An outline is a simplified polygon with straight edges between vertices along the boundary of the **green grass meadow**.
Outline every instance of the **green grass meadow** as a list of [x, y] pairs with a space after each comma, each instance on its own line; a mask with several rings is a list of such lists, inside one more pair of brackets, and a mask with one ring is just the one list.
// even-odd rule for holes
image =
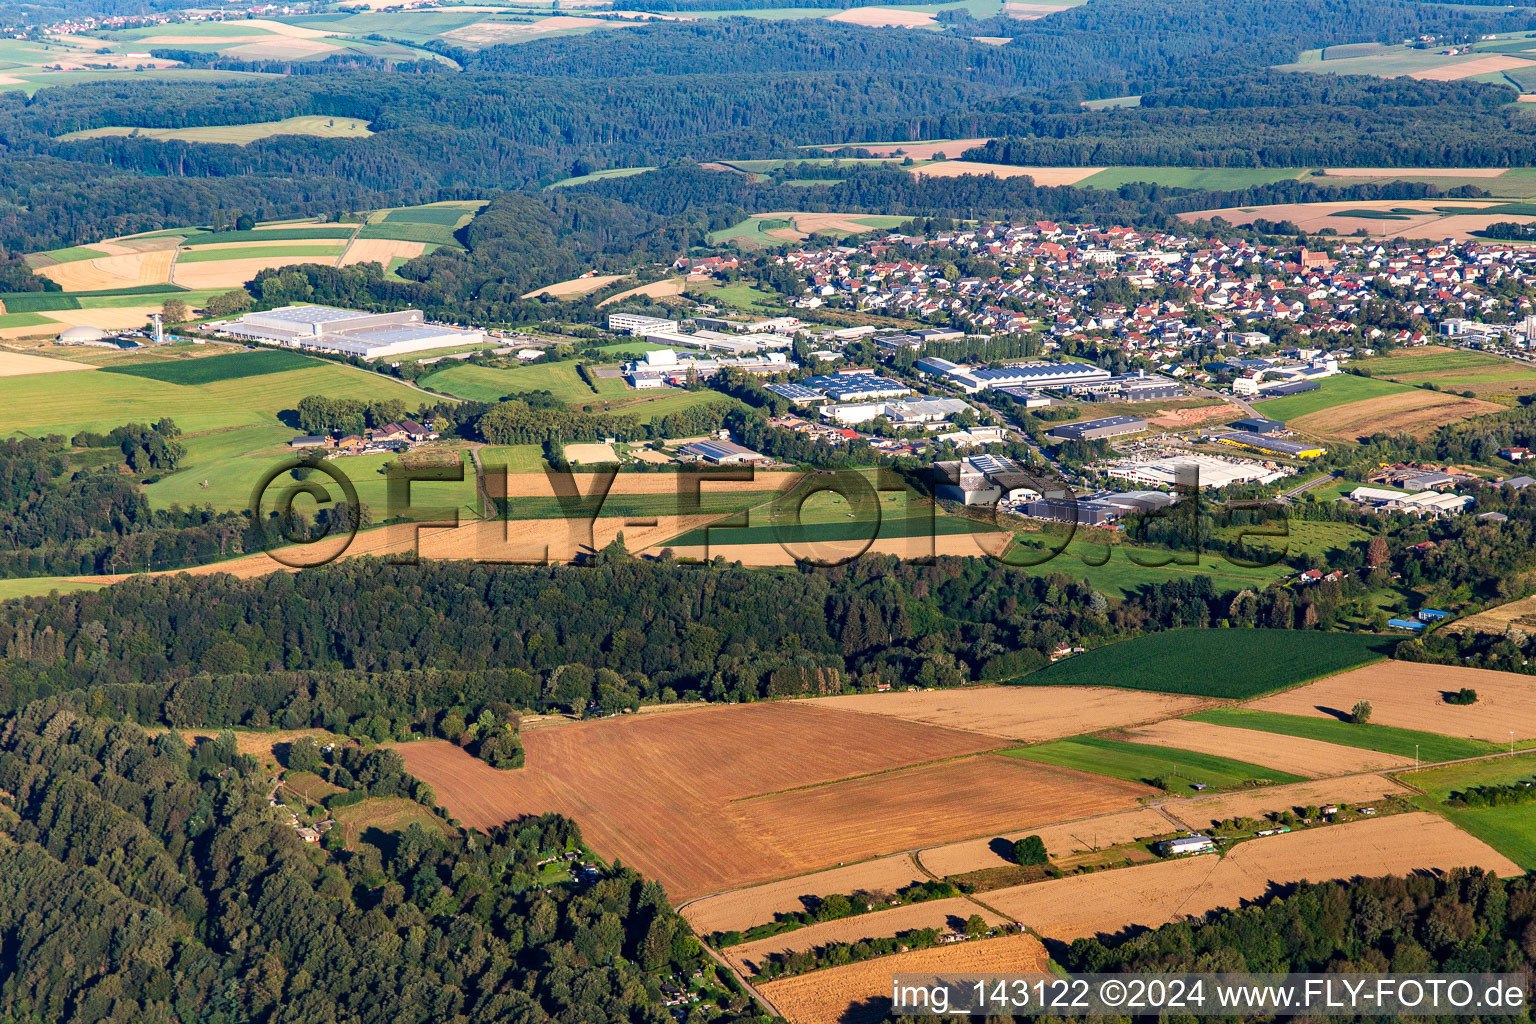
[[1130, 781], [1147, 783], [1156, 778], [1168, 779], [1170, 793], [1194, 793], [1193, 783], [1203, 784], [1209, 792], [1239, 789], [1258, 784], [1300, 782], [1302, 777], [1267, 767], [1208, 754], [1161, 746], [1086, 736], [1003, 751], [1007, 756], [1073, 769]]
[[1480, 785], [1507, 784], [1536, 778], [1536, 755], [1519, 755], [1402, 774], [1400, 780], [1425, 792], [1414, 800], [1417, 805], [1441, 815], [1528, 870], [1536, 869], [1536, 802], [1489, 808], [1449, 807], [1443, 802], [1451, 793]]
[[1238, 708], [1218, 708], [1191, 716], [1191, 720], [1273, 734], [1296, 737], [1412, 758], [1416, 754], [1425, 763], [1474, 757], [1499, 752], [1500, 746], [1489, 742], [1374, 724], [1356, 724], [1335, 719], [1277, 713]]
[[264, 349], [173, 362], [164, 361], [103, 367], [101, 372], [125, 374], [183, 386], [194, 386], [321, 366], [319, 361], [291, 351]]
[[1232, 699], [1247, 699], [1370, 663], [1385, 657], [1397, 639], [1370, 635], [1270, 629], [1190, 629], [1168, 630], [1113, 644], [1062, 660], [1007, 683], [1011, 685], [1092, 685]]
[[67, 436], [84, 429], [106, 431], [127, 422], [152, 422], [162, 417], [172, 417], [186, 434], [237, 426], [278, 424], [277, 413], [294, 409], [301, 398], [315, 394], [363, 400], [398, 398], [414, 409], [424, 399], [420, 393], [378, 374], [333, 363], [322, 363], [312, 367], [227, 380], [189, 387], [122, 372], [90, 374], [89, 383], [79, 380], [80, 374], [40, 374], [0, 379], [0, 435], [24, 433], [34, 437], [56, 432]]
[[1264, 417], [1285, 421], [1338, 406], [1397, 393], [1408, 390], [1407, 386], [1378, 378], [1369, 378], [1351, 374], [1340, 374], [1323, 379], [1318, 390], [1253, 402], [1254, 408]]

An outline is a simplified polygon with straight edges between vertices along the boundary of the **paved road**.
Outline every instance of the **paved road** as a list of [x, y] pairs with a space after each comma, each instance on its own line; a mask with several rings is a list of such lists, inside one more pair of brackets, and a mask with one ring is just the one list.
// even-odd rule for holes
[[1336, 479], [1335, 475], [1331, 473], [1326, 473], [1276, 496], [1279, 501], [1288, 501], [1311, 489]]

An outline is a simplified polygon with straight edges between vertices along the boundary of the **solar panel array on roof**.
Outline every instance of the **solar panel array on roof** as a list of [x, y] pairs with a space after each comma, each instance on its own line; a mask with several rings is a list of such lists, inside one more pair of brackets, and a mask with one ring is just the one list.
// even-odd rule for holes
[[984, 454], [971, 457], [969, 461], [977, 469], [986, 474], [1012, 471], [1016, 469], [1015, 464], [1008, 460], [994, 456]]
[[795, 402], [818, 400], [825, 397], [818, 392], [799, 384], [790, 383], [765, 384], [765, 389], [786, 399]]

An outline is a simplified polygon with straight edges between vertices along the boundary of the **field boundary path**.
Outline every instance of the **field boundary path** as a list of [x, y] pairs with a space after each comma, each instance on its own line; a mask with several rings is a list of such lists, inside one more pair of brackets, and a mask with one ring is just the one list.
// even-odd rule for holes
[[779, 1019], [787, 1019], [761, 991], [757, 989], [737, 967], [705, 941], [700, 938], [700, 946], [717, 964], [723, 967], [733, 975], [755, 1001], [772, 1016]]
[[357, 240], [363, 227], [368, 222], [366, 220], [359, 222], [337, 259], [335, 266], [340, 267], [345, 266], [346, 257]]

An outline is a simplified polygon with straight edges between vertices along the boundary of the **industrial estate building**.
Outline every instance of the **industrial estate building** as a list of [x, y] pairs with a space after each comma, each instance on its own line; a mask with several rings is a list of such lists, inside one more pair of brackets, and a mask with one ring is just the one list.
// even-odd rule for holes
[[1350, 492], [1349, 500], [1363, 508], [1374, 511], [1403, 512], [1423, 516], [1448, 516], [1468, 510], [1475, 504], [1475, 498], [1427, 490], [1412, 494], [1406, 492], [1374, 487], [1359, 487]]
[[828, 405], [821, 412], [828, 419], [851, 427], [883, 417], [897, 427], [936, 426], [963, 412], [974, 412], [971, 406], [961, 399], [923, 396], [878, 402]]
[[1056, 440], [1096, 440], [1128, 434], [1143, 432], [1149, 428], [1146, 420], [1125, 416], [1113, 416], [1060, 425], [1047, 433]]
[[912, 389], [899, 381], [854, 368], [827, 375], [814, 376], [800, 382], [807, 388], [822, 394], [834, 402], [857, 402], [900, 397], [914, 393]]
[[726, 357], [701, 357], [686, 353], [680, 354], [670, 348], [648, 352], [640, 359], [626, 365], [623, 370], [626, 379], [635, 389], [646, 389], [685, 384], [690, 373], [699, 379], [707, 378], [729, 366], [753, 374], [777, 374], [796, 369], [798, 365], [781, 353], [776, 352], [758, 356]]
[[608, 329], [613, 332], [637, 336], [649, 331], [677, 331], [680, 326], [680, 321], [627, 313], [611, 313], [608, 317]]
[[485, 342], [484, 332], [427, 323], [421, 310], [411, 309], [386, 313], [369, 313], [319, 305], [293, 305], [262, 312], [248, 313], [236, 321], [215, 325], [218, 333], [237, 338], [372, 360], [426, 350], [475, 344]]
[[1277, 468], [1252, 462], [1240, 462], [1203, 454], [1179, 454], [1154, 459], [1129, 461], [1106, 469], [1107, 476], [1132, 483], [1158, 487], [1191, 486], [1214, 489], [1247, 482], [1269, 483], [1291, 474], [1288, 467]]
[[1236, 431], [1215, 435], [1211, 439], [1216, 443], [1272, 455], [1295, 458], [1315, 458], [1324, 454], [1325, 449], [1311, 442], [1297, 442], [1244, 431]]
[[1108, 371], [1094, 365], [1081, 363], [1057, 363], [1038, 361], [1007, 365], [996, 369], [978, 368], [931, 356], [916, 360], [917, 369], [937, 376], [971, 394], [988, 388], [1012, 386], [1044, 387], [1095, 381], [1109, 381], [1112, 376]]

